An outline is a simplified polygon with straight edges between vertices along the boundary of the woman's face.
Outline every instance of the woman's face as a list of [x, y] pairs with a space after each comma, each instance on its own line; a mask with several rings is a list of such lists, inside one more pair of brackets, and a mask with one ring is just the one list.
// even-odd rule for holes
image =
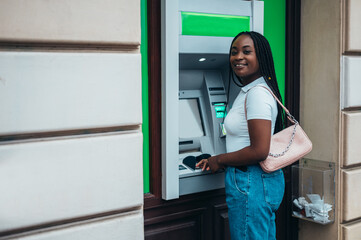
[[236, 39], [232, 45], [230, 57], [230, 63], [233, 70], [236, 75], [242, 79], [242, 83], [246, 85], [247, 84], [255, 80], [261, 76], [259, 68], [259, 65], [255, 50], [254, 44], [252, 39], [248, 34], [243, 34]]

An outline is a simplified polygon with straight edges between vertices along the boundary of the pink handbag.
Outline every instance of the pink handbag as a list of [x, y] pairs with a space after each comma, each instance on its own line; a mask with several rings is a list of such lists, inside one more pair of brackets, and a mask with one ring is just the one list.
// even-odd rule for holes
[[[290, 165], [298, 160], [307, 154], [312, 150], [312, 143], [297, 121], [289, 112], [283, 105], [270, 89], [260, 85], [256, 85], [264, 88], [269, 91], [284, 110], [288, 118], [288, 119], [294, 124], [290, 126], [275, 134], [271, 137], [270, 152], [267, 158], [259, 163], [261, 167], [265, 172], [269, 173]], [[247, 96], [246, 94], [245, 103], [245, 114], [247, 120], [246, 105]]]

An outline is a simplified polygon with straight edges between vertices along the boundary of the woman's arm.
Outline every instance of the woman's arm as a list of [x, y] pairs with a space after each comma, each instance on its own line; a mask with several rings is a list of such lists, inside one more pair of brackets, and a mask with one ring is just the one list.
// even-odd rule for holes
[[222, 154], [205, 159], [201, 160], [197, 165], [197, 167], [202, 167], [202, 170], [209, 169], [215, 172], [220, 169], [227, 165], [230, 166], [239, 166], [252, 165], [262, 161], [267, 158], [269, 151], [270, 147], [271, 131], [271, 120], [253, 119], [248, 121], [248, 126], [250, 141], [250, 146], [244, 148], [234, 152]]

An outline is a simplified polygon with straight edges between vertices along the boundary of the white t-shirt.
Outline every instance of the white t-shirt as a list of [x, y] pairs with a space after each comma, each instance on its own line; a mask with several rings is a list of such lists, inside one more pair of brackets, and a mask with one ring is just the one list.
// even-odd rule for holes
[[[248, 130], [247, 121], [253, 119], [263, 119], [272, 121], [272, 125], [271, 134], [273, 134], [278, 111], [277, 108], [277, 102], [268, 90], [262, 87], [256, 87], [258, 84], [269, 88], [263, 77], [261, 77], [241, 88], [241, 90], [234, 102], [232, 107], [225, 118], [224, 125], [227, 133], [226, 138], [226, 144], [227, 152], [234, 152], [250, 145], [250, 140]], [[244, 103], [246, 94], [247, 92], [247, 101], [246, 105], [247, 113], [247, 120], [245, 119]]]

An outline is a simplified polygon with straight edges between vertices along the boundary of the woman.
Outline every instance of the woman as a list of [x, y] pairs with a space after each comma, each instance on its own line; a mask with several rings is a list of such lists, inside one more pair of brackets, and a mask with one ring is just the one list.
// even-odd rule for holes
[[271, 135], [283, 129], [285, 119], [283, 111], [269, 91], [261, 86], [267, 87], [281, 100], [280, 94], [276, 79], [272, 54], [268, 41], [261, 34], [254, 32], [241, 32], [232, 41], [230, 52], [230, 63], [232, 76], [236, 75], [235, 83], [241, 86], [241, 90], [227, 116], [224, 123], [227, 134], [226, 141], [227, 153], [201, 160], [196, 166], [214, 172], [226, 167], [225, 180], [226, 198], [231, 236], [233, 240], [240, 239], [261, 240], [276, 239], [275, 218], [275, 212], [278, 208], [282, 200], [284, 192], [284, 181], [283, 172], [279, 170], [272, 173], [265, 173], [257, 163], [267, 158], [269, 152]]

